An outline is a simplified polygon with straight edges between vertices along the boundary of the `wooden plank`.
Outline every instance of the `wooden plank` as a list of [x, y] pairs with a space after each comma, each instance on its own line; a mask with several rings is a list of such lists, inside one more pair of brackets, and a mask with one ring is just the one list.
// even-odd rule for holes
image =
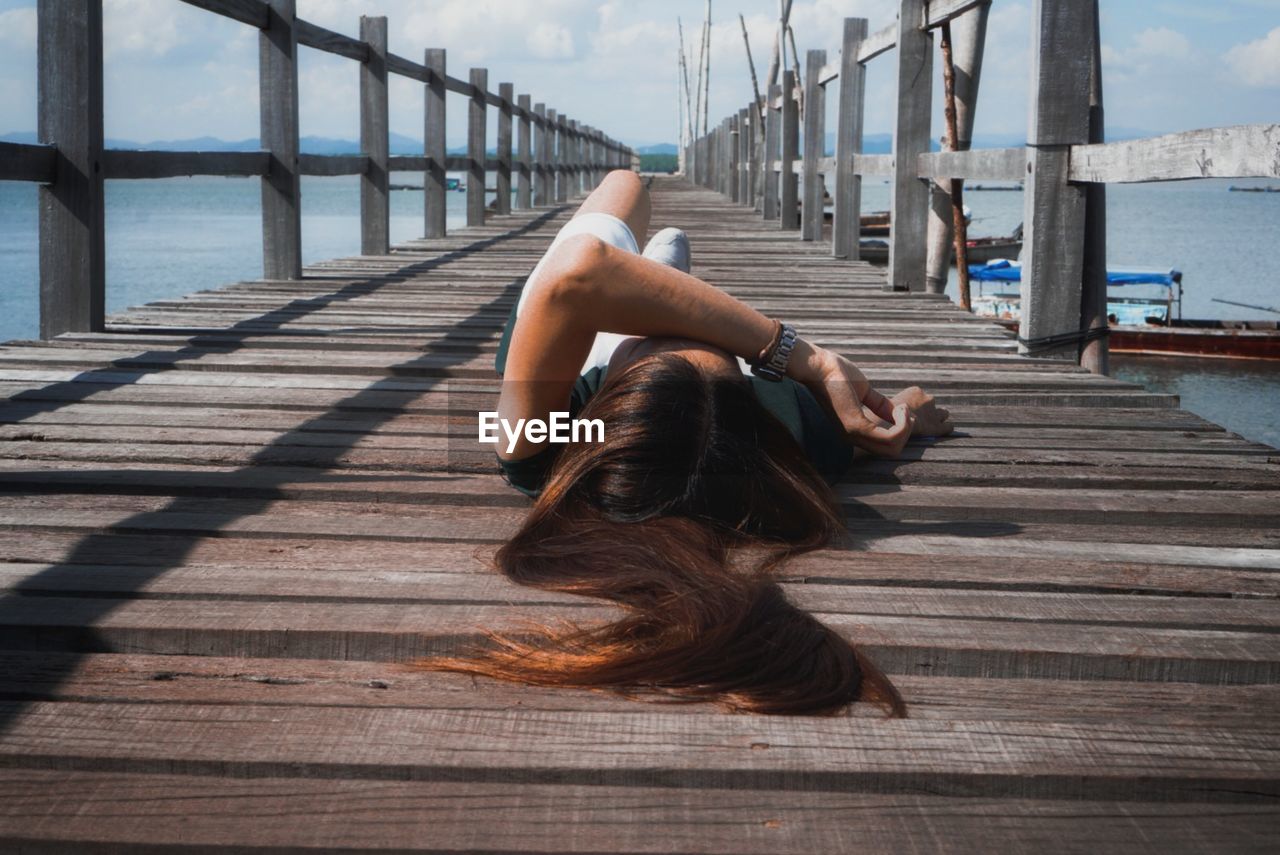
[[53, 179], [39, 188], [39, 262], [40, 280], [39, 325], [41, 338], [50, 338], [65, 331], [95, 331], [103, 329], [105, 292], [105, 241], [103, 175], [99, 167], [103, 154], [102, 4], [88, 0], [41, 0], [37, 5], [37, 68], [38, 136], [40, 143], [56, 147], [57, 155]]
[[297, 279], [301, 277], [301, 203], [300, 199], [297, 43], [295, 0], [268, 0], [270, 11], [269, 25], [261, 30], [259, 41], [260, 138], [262, 147], [270, 156], [269, 169], [261, 181], [261, 193], [264, 277], [276, 279]]
[[431, 73], [430, 80], [426, 83], [425, 100], [424, 156], [428, 161], [424, 174], [424, 236], [428, 238], [444, 237], [446, 233], [446, 200], [447, 180], [445, 163], [446, 151], [446, 95], [444, 84], [446, 73], [446, 53], [445, 49], [427, 48], [424, 55], [424, 63]]
[[835, 153], [835, 185], [832, 237], [832, 256], [856, 262], [860, 257], [861, 178], [854, 168], [853, 159], [862, 149], [865, 91], [865, 68], [857, 59], [861, 45], [867, 36], [867, 20], [863, 18], [846, 18], [844, 22]]
[[1280, 178], [1280, 124], [1256, 124], [1195, 130], [1143, 139], [1104, 143], [1071, 145], [1068, 180], [1079, 182], [1106, 183], [1124, 183], [1218, 177], [1251, 177]]
[[367, 48], [367, 56], [360, 69], [360, 135], [361, 149], [368, 166], [362, 174], [360, 199], [361, 251], [362, 255], [384, 255], [389, 252], [390, 212], [389, 119], [387, 56], [387, 17], [360, 16], [360, 36]]
[[938, 181], [954, 178], [999, 181], [1020, 181], [1026, 178], [1028, 155], [1025, 148], [1008, 148], [922, 153], [917, 158], [917, 177]]
[[267, 3], [262, 0], [181, 0], [189, 5], [265, 30], [269, 25], [269, 9]]
[[[868, 852], [919, 851], [1064, 851], [1093, 852], [1111, 849], [1155, 855], [1176, 851], [1265, 852], [1273, 838], [1275, 811], [1266, 805], [1024, 800], [908, 794], [870, 795], [852, 793], [650, 788], [579, 783], [539, 784], [284, 778], [215, 778], [177, 774], [28, 770], [0, 772], [0, 838], [23, 848], [114, 846], [139, 850], [153, 847], [294, 848], [300, 839], [324, 849], [423, 851], [739, 853], [749, 855], [848, 851], [852, 846]], [[378, 822], [353, 822], [352, 807], [367, 808]], [[572, 806], [574, 823], [564, 823], [565, 806]], [[75, 810], [70, 804], [89, 804], [91, 811]]]
[[[592, 692], [518, 686], [445, 673], [413, 670], [396, 663], [279, 659], [252, 660], [211, 656], [174, 657], [145, 654], [71, 654], [0, 651], [0, 694], [9, 699], [166, 704], [203, 703], [345, 707], [505, 709], [638, 712], [636, 702]], [[1120, 719], [1141, 719], [1160, 727], [1264, 730], [1272, 723], [1280, 701], [1280, 686], [1212, 686], [1195, 684], [991, 679], [898, 675], [894, 679], [916, 721], [1016, 721], [1103, 724]], [[882, 717], [877, 709], [861, 704], [850, 707], [849, 716], [866, 720]], [[683, 708], [687, 715], [718, 715], [716, 708], [701, 703]]]
[[51, 184], [56, 178], [57, 158], [57, 148], [52, 145], [36, 145], [8, 142], [0, 142], [0, 180], [13, 181], [34, 181]]
[[892, 154], [894, 165], [891, 192], [891, 229], [889, 240], [888, 289], [898, 291], [925, 291], [926, 242], [929, 195], [928, 185], [916, 178], [914, 167], [920, 154], [928, 152], [931, 146], [932, 70], [933, 47], [931, 34], [919, 27], [925, 8], [924, 0], [900, 0], [897, 42], [897, 104]]
[[779, 129], [780, 135], [781, 154], [779, 202], [779, 218], [781, 229], [785, 231], [798, 230], [800, 225], [798, 202], [798, 178], [796, 165], [799, 131], [798, 103], [793, 92], [795, 88], [793, 71], [788, 70], [783, 73], [782, 91], [784, 96], [780, 112], [781, 120]]
[[[370, 58], [377, 47], [362, 30], [360, 39], [355, 39], [327, 29], [310, 22], [299, 19], [296, 24], [298, 43], [312, 48], [358, 61], [363, 64], [369, 62]], [[385, 45], [382, 53], [385, 58]]]
[[[683, 786], [732, 781], [735, 788], [895, 794], [925, 791], [936, 795], [1002, 798], [1054, 798], [1264, 804], [1279, 791], [1275, 739], [1269, 734], [1206, 732], [1198, 738], [1176, 729], [1119, 725], [1089, 727], [1011, 722], [993, 723], [896, 721], [869, 728], [864, 721], [730, 716], [688, 716], [670, 713], [570, 713], [532, 717], [521, 711], [428, 710], [410, 716], [389, 709], [255, 708], [220, 706], [3, 702], [0, 707], [10, 720], [0, 752], [7, 766], [30, 764], [49, 771], [217, 773], [241, 778], [283, 776], [321, 779], [468, 780], [507, 784], [588, 782], [596, 785]], [[57, 751], [68, 732], [76, 734], [74, 754]]]
[[974, 9], [990, 7], [991, 0], [933, 0], [925, 5], [925, 27], [930, 29], [939, 27], [944, 23], [954, 20]]
[[806, 57], [805, 87], [803, 200], [801, 238], [807, 241], [822, 241], [825, 217], [823, 198], [826, 193], [820, 163], [825, 153], [825, 90], [818, 82], [821, 67], [826, 63], [826, 50], [809, 50]]
[[485, 152], [487, 109], [486, 97], [487, 89], [487, 68], [471, 68], [470, 73], [471, 90], [468, 115], [467, 149], [469, 162], [467, 173], [467, 226], [482, 226], [485, 221], [486, 172], [485, 166], [486, 156]]
[[861, 44], [857, 56], [857, 61], [864, 65], [872, 59], [896, 47], [899, 36], [899, 23], [894, 22], [867, 37]]
[[239, 152], [197, 152], [106, 150], [102, 156], [103, 175], [111, 179], [148, 179], [196, 175], [247, 176], [266, 176], [270, 169], [270, 153], [263, 151]]
[[298, 158], [298, 172], [302, 175], [334, 176], [339, 175], [357, 175], [368, 176], [370, 169], [371, 158], [367, 155], [325, 155], [301, 154]]
[[425, 64], [421, 65], [412, 61], [388, 52], [387, 59], [388, 72], [420, 81], [428, 86], [429, 90], [433, 83], [438, 83], [443, 91], [444, 83], [444, 74], [437, 75], [433, 70], [429, 61]]

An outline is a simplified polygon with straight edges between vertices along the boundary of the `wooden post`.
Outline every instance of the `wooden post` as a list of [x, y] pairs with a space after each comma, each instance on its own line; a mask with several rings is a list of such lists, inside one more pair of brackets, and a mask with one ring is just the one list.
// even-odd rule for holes
[[486, 153], [485, 149], [487, 108], [485, 95], [487, 90], [487, 70], [483, 68], [471, 68], [469, 76], [471, 90], [468, 119], [468, 157], [469, 161], [467, 185], [467, 226], [483, 226], [485, 219], [486, 172], [485, 167]]
[[47, 339], [65, 332], [101, 331], [104, 326], [105, 277], [103, 176], [101, 166], [103, 141], [102, 0], [40, 0], [38, 4], [38, 139], [57, 148], [57, 169], [53, 182], [39, 186], [40, 338]]
[[825, 89], [819, 82], [821, 70], [826, 65], [826, 50], [808, 50], [806, 57], [805, 84], [804, 183], [802, 222], [802, 240], [821, 241], [823, 237], [825, 184], [821, 169], [821, 160], [825, 153]]
[[446, 203], [447, 179], [445, 166], [446, 148], [445, 136], [446, 128], [446, 49], [426, 49], [423, 63], [432, 74], [425, 87], [424, 156], [427, 162], [424, 177], [424, 196], [425, 238], [445, 237], [446, 233]]
[[383, 255], [389, 253], [389, 145], [387, 67], [387, 18], [361, 16], [360, 21], [360, 37], [369, 47], [368, 59], [362, 64], [360, 74], [360, 128], [361, 152], [370, 159], [361, 180], [361, 254], [366, 255]]
[[748, 111], [751, 132], [748, 136], [747, 197], [748, 203], [756, 211], [761, 209], [759, 173], [762, 147], [762, 135], [759, 130], [761, 121], [757, 105], [753, 105]]
[[800, 226], [797, 194], [798, 188], [798, 179], [795, 166], [799, 138], [798, 107], [795, 92], [794, 74], [790, 69], [783, 72], [782, 96], [780, 202], [780, 225], [783, 230], [797, 230]]
[[496, 198], [495, 211], [499, 214], [509, 214], [511, 210], [512, 144], [512, 121], [514, 94], [514, 87], [512, 83], [499, 83], [499, 96], [501, 103], [498, 114], [497, 137], [497, 154], [498, 166], [496, 178]]
[[539, 102], [534, 105], [534, 112], [538, 119], [533, 130], [534, 152], [533, 185], [534, 206], [544, 206], [548, 203], [547, 180], [547, 149], [546, 110], [544, 103]]
[[[1085, 191], [1085, 226], [1082, 281], [1081, 329], [1091, 332], [1099, 331], [1094, 338], [1086, 339], [1081, 348], [1080, 364], [1094, 374], [1109, 375], [1109, 347], [1105, 332], [1108, 324], [1106, 258], [1106, 184], [1099, 182], [1087, 184]], [[1089, 144], [1105, 142], [1099, 10], [1097, 0], [1093, 0], [1089, 120]]]
[[260, 32], [260, 138], [262, 148], [270, 153], [268, 174], [261, 180], [261, 200], [263, 225], [264, 275], [266, 279], [297, 279], [301, 277], [301, 238], [299, 154], [296, 17], [294, 0], [269, 0], [268, 26]]
[[1087, 143], [1089, 132], [1089, 99], [1090, 57], [1081, 47], [1090, 44], [1093, 32], [1092, 0], [1032, 0], [1033, 45], [1030, 75], [1032, 102], [1028, 133], [1028, 172], [1024, 195], [1024, 254], [1021, 283], [1020, 353], [1074, 360], [1078, 358], [1080, 322], [1085, 202], [1084, 187], [1067, 181], [1070, 145]]
[[[981, 69], [989, 5], [983, 4], [968, 11], [950, 22], [955, 80], [956, 122], [958, 139], [951, 142], [951, 149], [958, 151], [970, 150]], [[953, 255], [953, 213], [948, 181], [932, 183], [927, 243], [926, 290], [932, 293], [944, 293]]]
[[518, 127], [518, 151], [519, 171], [517, 179], [516, 208], [526, 209], [532, 206], [532, 174], [531, 135], [532, 123], [529, 117], [531, 100], [529, 94], [520, 94], [517, 101], [521, 114]]
[[775, 169], [775, 162], [780, 156], [781, 124], [781, 110], [775, 108], [771, 105], [781, 97], [782, 88], [780, 84], [773, 84], [769, 86], [768, 101], [766, 108], [766, 129], [762, 171], [763, 185], [763, 198], [762, 202], [763, 218], [768, 221], [775, 221], [779, 218], [778, 204], [779, 198], [780, 178]]
[[735, 174], [738, 189], [736, 198], [739, 204], [749, 206], [753, 204], [750, 193], [749, 173], [751, 140], [754, 133], [754, 126], [750, 121], [751, 117], [749, 109], [744, 107], [738, 111], [737, 122], [739, 130], [737, 156], [737, 167]]
[[929, 185], [917, 177], [917, 157], [930, 149], [931, 90], [932, 78], [932, 35], [923, 28], [924, 0], [899, 0], [897, 90], [898, 96], [893, 145], [894, 172], [892, 183], [888, 289], [924, 291], [929, 199]]
[[853, 157], [862, 151], [863, 121], [865, 89], [865, 67], [857, 58], [868, 32], [868, 24], [866, 18], [845, 18], [842, 44], [837, 136], [835, 149], [836, 175], [835, 183], [832, 256], [855, 261], [860, 259], [860, 231], [861, 177], [853, 169]]
[[568, 174], [566, 170], [567, 160], [566, 136], [564, 132], [565, 121], [562, 115], [557, 114], [552, 127], [555, 141], [555, 156], [556, 183], [555, 200], [558, 204], [567, 201]]
[[734, 204], [740, 202], [738, 177], [740, 162], [739, 155], [740, 141], [742, 134], [738, 114], [733, 114], [726, 121], [726, 146], [727, 150], [726, 165], [726, 193]]
[[579, 121], [570, 119], [569, 126], [568, 139], [571, 169], [570, 174], [570, 196], [575, 197], [581, 194], [582, 190], [581, 147], [581, 139], [579, 131]]

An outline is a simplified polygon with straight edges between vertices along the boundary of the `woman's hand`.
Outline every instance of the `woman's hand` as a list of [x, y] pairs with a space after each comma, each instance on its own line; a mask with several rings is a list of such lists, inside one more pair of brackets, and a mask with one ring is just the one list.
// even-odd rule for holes
[[905, 404], [912, 412], [915, 418], [913, 436], [943, 436], [952, 432], [954, 428], [948, 410], [936, 406], [933, 396], [929, 394], [919, 387], [912, 386], [894, 395], [890, 400], [895, 404]]
[[805, 343], [793, 356], [796, 366], [793, 376], [809, 388], [816, 398], [842, 425], [850, 442], [877, 456], [895, 457], [900, 454], [912, 434], [916, 420], [907, 401], [892, 401], [876, 391], [853, 363], [840, 355]]

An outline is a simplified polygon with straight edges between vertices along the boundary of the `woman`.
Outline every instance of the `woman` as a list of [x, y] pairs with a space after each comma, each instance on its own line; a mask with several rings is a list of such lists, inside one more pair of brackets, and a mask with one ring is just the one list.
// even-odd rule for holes
[[829, 544], [842, 527], [829, 485], [847, 468], [856, 446], [878, 455], [896, 456], [913, 433], [944, 434], [951, 430], [948, 414], [917, 388], [888, 399], [874, 390], [852, 362], [796, 336], [794, 332], [690, 274], [684, 233], [666, 228], [640, 253], [636, 237], [647, 234], [650, 211], [648, 195], [636, 174], [616, 170], [587, 198], [528, 279], [500, 345], [497, 367], [503, 379], [497, 414], [510, 424], [560, 411], [604, 423], [603, 441], [553, 445], [521, 436], [496, 452], [505, 478], [536, 501], [519, 531], [495, 554], [498, 567], [520, 585], [605, 599], [622, 609], [622, 617], [605, 625], [542, 628], [518, 637], [494, 635], [492, 646], [469, 657], [437, 658], [426, 665], [539, 685], [599, 688], [630, 695], [713, 701], [728, 709], [764, 713], [832, 713], [859, 699], [874, 700], [900, 716], [905, 708], [890, 683], [848, 641], [787, 601], [772, 576], [787, 556]]

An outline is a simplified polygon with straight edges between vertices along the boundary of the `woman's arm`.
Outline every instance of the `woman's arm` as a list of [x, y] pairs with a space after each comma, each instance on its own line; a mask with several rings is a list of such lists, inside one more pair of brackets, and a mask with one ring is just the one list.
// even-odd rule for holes
[[[747, 359], [755, 358], [772, 339], [773, 320], [704, 281], [636, 254], [617, 249], [587, 234], [566, 239], [548, 258], [536, 291], [531, 292], [513, 332], [498, 412], [503, 419], [544, 418], [553, 410], [566, 408], [572, 385], [597, 332], [686, 338], [700, 341]], [[892, 403], [873, 389], [851, 361], [801, 340], [793, 352], [787, 374], [807, 386], [843, 424], [852, 442], [876, 454], [898, 455], [912, 432], [911, 408]], [[516, 446], [510, 457], [522, 458], [538, 448]]]

